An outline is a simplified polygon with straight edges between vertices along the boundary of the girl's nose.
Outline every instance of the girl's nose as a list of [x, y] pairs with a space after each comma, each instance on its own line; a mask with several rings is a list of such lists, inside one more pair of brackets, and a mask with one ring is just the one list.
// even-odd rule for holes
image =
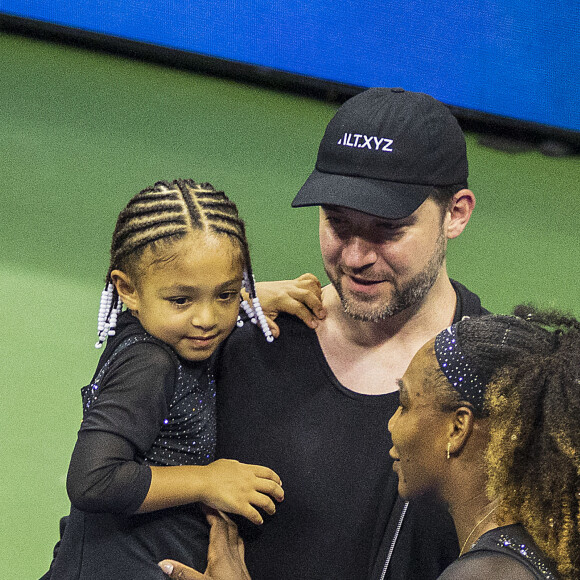
[[197, 308], [193, 316], [192, 315], [191, 323], [193, 326], [205, 329], [210, 329], [216, 326], [217, 322], [216, 314], [213, 308], [209, 305], [205, 305]]

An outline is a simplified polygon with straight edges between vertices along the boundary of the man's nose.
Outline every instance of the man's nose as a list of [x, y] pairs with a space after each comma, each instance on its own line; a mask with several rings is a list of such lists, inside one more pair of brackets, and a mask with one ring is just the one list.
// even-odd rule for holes
[[375, 244], [359, 236], [353, 236], [348, 241], [342, 253], [343, 260], [345, 265], [351, 268], [360, 268], [375, 263], [377, 259], [377, 254]]

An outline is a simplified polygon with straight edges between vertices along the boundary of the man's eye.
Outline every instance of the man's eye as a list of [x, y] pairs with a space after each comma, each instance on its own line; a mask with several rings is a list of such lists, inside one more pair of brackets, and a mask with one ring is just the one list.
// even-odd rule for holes
[[342, 234], [347, 232], [349, 228], [349, 225], [347, 221], [343, 219], [334, 217], [327, 217], [327, 222], [333, 230], [337, 232]]
[[403, 224], [391, 223], [385, 222], [380, 224], [379, 223], [379, 228], [384, 231], [389, 232], [395, 232], [403, 228]]

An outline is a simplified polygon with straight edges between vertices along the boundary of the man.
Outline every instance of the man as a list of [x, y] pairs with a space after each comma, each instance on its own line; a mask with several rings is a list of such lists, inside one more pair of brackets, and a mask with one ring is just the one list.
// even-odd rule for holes
[[432, 579], [457, 556], [458, 550], [453, 524], [443, 511], [425, 500], [408, 505], [397, 499], [397, 477], [392, 473], [387, 422], [398, 406], [397, 383], [418, 348], [455, 320], [484, 313], [478, 298], [446, 275], [446, 241], [460, 235], [470, 218], [476, 200], [467, 186], [468, 171], [464, 135], [445, 106], [425, 94], [375, 87], [348, 100], [329, 123], [319, 149], [316, 167], [292, 203], [293, 207], [320, 206], [320, 241], [323, 260], [331, 284], [323, 288], [322, 301], [327, 314], [314, 331], [290, 316], [279, 316], [280, 338], [271, 345], [259, 339], [259, 331], [249, 324], [228, 339], [219, 368], [218, 449], [220, 456], [269, 466], [281, 476], [286, 499], [260, 528], [238, 522], [246, 543], [246, 562], [253, 580], [308, 579], [356, 580], [365, 578]]

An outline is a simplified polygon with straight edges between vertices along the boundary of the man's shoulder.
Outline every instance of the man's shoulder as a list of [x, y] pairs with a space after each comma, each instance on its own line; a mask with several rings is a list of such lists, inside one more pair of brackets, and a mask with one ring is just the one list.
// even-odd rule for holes
[[462, 284], [454, 280], [450, 280], [453, 287], [456, 293], [457, 299], [457, 305], [454, 322], [460, 321], [463, 316], [481, 316], [486, 314], [490, 314], [490, 312], [482, 306], [480, 297], [476, 294], [468, 289]]
[[280, 336], [271, 343], [267, 342], [260, 328], [246, 319], [242, 327], [236, 327], [226, 342], [231, 345], [241, 341], [250, 342], [254, 345], [267, 346], [272, 346], [287, 342], [289, 340], [295, 340], [302, 337], [312, 339], [315, 334], [302, 320], [295, 316], [285, 313], [280, 313], [275, 320], [280, 329]]
[[260, 328], [247, 320], [242, 327], [236, 327], [221, 347], [217, 363], [221, 373], [226, 367], [230, 369], [237, 367], [239, 369], [254, 366], [258, 363], [272, 367], [285, 363], [281, 361], [293, 360], [300, 356], [305, 356], [309, 353], [315, 351], [317, 342], [316, 333], [296, 317], [285, 314], [281, 314], [275, 319], [280, 329], [280, 336], [272, 342], [267, 342]]

